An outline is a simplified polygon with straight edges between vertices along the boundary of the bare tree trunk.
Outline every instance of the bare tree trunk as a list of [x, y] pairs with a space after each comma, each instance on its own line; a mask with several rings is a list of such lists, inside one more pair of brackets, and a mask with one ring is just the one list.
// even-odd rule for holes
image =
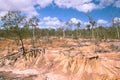
[[65, 38], [65, 30], [63, 30], [63, 38]]
[[94, 42], [95, 37], [94, 34], [93, 25], [91, 30], [92, 34], [92, 39]]
[[81, 29], [79, 29], [80, 33], [79, 31], [80, 35], [79, 33], [79, 38], [80, 38], [82, 34], [81, 33]]
[[21, 44], [22, 47], [21, 48], [22, 53], [25, 57], [26, 52], [25, 51], [24, 42], [23, 44], [23, 39], [20, 32], [22, 30], [20, 29], [17, 33], [19, 37]]
[[119, 38], [119, 31], [118, 26], [116, 26], [117, 36], [118, 40]]
[[32, 46], [35, 47], [34, 42], [35, 44], [35, 27], [33, 25], [32, 37], [33, 35], [32, 40]]

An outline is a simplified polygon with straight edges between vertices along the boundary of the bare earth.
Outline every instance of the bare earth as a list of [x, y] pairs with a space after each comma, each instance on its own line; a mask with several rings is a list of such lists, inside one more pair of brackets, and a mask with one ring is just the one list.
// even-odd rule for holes
[[[71, 39], [60, 39], [52, 38], [50, 42], [48, 40], [48, 42], [44, 40], [40, 40], [35, 43], [36, 47], [42, 49], [40, 48], [45, 48], [45, 54], [42, 50], [40, 53], [36, 52], [37, 54], [37, 56], [36, 57], [30, 56], [28, 55], [32, 53], [28, 53], [26, 56], [26, 60], [23, 56], [20, 55], [22, 53], [18, 53], [20, 50], [19, 51], [19, 47], [17, 47], [14, 41], [10, 40], [1, 40], [0, 43], [0, 80], [120, 80], [120, 43], [119, 41], [109, 42], [102, 42], [96, 45], [90, 41], [86, 39], [75, 40]], [[30, 42], [29, 38], [28, 40], [24, 40], [26, 50], [30, 51], [32, 47], [30, 43]], [[19, 54], [20, 56], [16, 58], [18, 59], [14, 58], [17, 56], [7, 58], [9, 57], [3, 57], [10, 54], [12, 53], [16, 53], [15, 55], [17, 55]]]

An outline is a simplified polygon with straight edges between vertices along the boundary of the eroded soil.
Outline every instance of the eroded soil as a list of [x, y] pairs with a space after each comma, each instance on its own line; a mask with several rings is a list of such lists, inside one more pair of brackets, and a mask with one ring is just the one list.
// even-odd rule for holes
[[[36, 48], [33, 49], [29, 39], [28, 40], [24, 40], [26, 52], [28, 53], [24, 56], [23, 56], [21, 51], [20, 50], [20, 45], [16, 46], [16, 43], [13, 41], [12, 40], [0, 41], [0, 80], [120, 80], [120, 43], [119, 41], [109, 42], [102, 42], [98, 44], [95, 44], [89, 40], [85, 39], [84, 40], [80, 39], [80, 40], [67, 39], [63, 39], [51, 38], [50, 41], [44, 40], [38, 40], [35, 44]], [[36, 51], [35, 53], [33, 52]]]

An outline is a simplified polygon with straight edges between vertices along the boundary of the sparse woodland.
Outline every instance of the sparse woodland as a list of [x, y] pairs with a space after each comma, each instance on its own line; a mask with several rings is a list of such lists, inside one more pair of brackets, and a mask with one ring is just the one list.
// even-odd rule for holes
[[[80, 28], [82, 27], [80, 22], [76, 23], [78, 24], [73, 24], [70, 20], [63, 24], [62, 20], [59, 28], [55, 29], [52, 28], [48, 29], [42, 29], [38, 27], [40, 20], [36, 17], [29, 18], [23, 14], [19, 11], [9, 11], [5, 16], [1, 17], [0, 41], [0, 71], [4, 72], [0, 72], [0, 80], [14, 80], [12, 79], [19, 80], [72, 80], [119, 80], [120, 78], [120, 43], [119, 39], [120, 31], [120, 25], [119, 21], [115, 22], [112, 19], [112, 25], [108, 27], [104, 26], [97, 26], [96, 22], [88, 12], [86, 15], [89, 20], [90, 25], [86, 25], [86, 28]], [[13, 72], [11, 73], [7, 72], [6, 67], [9, 71]], [[75, 25], [76, 29], [72, 29]], [[21, 74], [26, 74], [24, 75], [19, 75]], [[67, 26], [67, 28], [63, 27]]]
[[[86, 25], [86, 27], [85, 28], [81, 28], [81, 26], [80, 22], [76, 24], [72, 24], [72, 22], [70, 21], [66, 22], [66, 25], [64, 25], [70, 27], [65, 29], [64, 28], [64, 26], [61, 27], [57, 29], [52, 29], [54, 28], [49, 29], [45, 28], [47, 29], [42, 29], [37, 27], [39, 22], [41, 21], [35, 17], [34, 17], [28, 20], [26, 16], [22, 15], [21, 12], [17, 11], [12, 11], [14, 12], [10, 12], [3, 17], [2, 18], [1, 20], [3, 25], [1, 25], [0, 33], [0, 37], [3, 38], [9, 38], [14, 39], [15, 37], [19, 37], [21, 36], [23, 38], [30, 38], [34, 36], [32, 35], [36, 36], [36, 38], [46, 37], [47, 36], [52, 37], [50, 36], [58, 37], [62, 37], [64, 34], [64, 37], [70, 38], [73, 37], [74, 39], [83, 38], [87, 39], [91, 39], [93, 34], [95, 38], [99, 38], [100, 40], [105, 39], [105, 40], [110, 39], [119, 39], [120, 25], [120, 23], [114, 24], [114, 23], [113, 21], [113, 25], [109, 26], [110, 27], [103, 26], [99, 26], [95, 27], [96, 25], [95, 26], [95, 21], [90, 20], [93, 18], [90, 16], [88, 16], [90, 23], [94, 26], [93, 29], [91, 25]], [[72, 25], [77, 26], [77, 28], [73, 30], [72, 28], [71, 30]], [[64, 29], [64, 33], [63, 34], [63, 29]], [[14, 18], [14, 19], [11, 18], [15, 17]], [[94, 31], [94, 33], [91, 32]], [[19, 21], [16, 21], [17, 20]], [[19, 33], [21, 34], [18, 34]]]

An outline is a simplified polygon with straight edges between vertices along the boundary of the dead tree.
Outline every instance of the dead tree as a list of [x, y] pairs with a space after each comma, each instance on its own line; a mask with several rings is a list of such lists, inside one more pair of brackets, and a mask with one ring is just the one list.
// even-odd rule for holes
[[3, 24], [2, 25], [5, 30], [12, 30], [12, 32], [16, 35], [13, 37], [16, 37], [20, 40], [23, 52], [23, 54], [25, 54], [25, 50], [23, 40], [22, 30], [21, 26], [25, 27], [27, 21], [26, 20], [26, 16], [23, 16], [20, 11], [9, 11], [6, 15], [1, 18], [1, 20]]
[[0, 58], [0, 66], [9, 65], [14, 65], [15, 62], [19, 59], [22, 54], [19, 53], [21, 52], [16, 52], [14, 53], [10, 53]]
[[26, 51], [26, 60], [29, 58], [35, 58], [40, 55], [41, 55], [43, 61], [44, 57], [45, 53], [46, 53], [45, 48], [37, 47], [39, 48], [31, 48], [30, 50]]
[[[94, 28], [96, 27], [96, 23], [92, 16], [90, 15], [89, 10], [86, 14], [89, 19], [89, 23], [91, 24], [91, 28], [92, 36], [92, 40], [94, 44], [94, 45], [98, 45], [98, 41], [96, 41]], [[94, 47], [94, 53], [96, 51], [96, 47]]]
[[118, 40], [120, 37], [119, 26], [120, 22], [119, 18], [116, 18], [116, 20], [113, 16], [112, 18], [112, 23], [113, 27], [117, 28], [116, 29], [117, 35]]
[[61, 20], [60, 21], [60, 28], [62, 29], [63, 37], [64, 39], [66, 35], [65, 36], [65, 31], [64, 27], [65, 23]]
[[38, 25], [39, 19], [37, 17], [33, 16], [29, 21], [29, 26], [32, 26], [32, 46], [35, 47], [35, 43], [34, 45], [36, 39], [35, 32], [35, 30]]
[[[34, 58], [33, 59], [40, 56], [38, 55], [41, 55], [41, 61], [45, 60], [44, 59], [44, 56], [46, 52], [45, 53], [45, 48], [44, 48], [38, 47], [40, 48], [31, 48], [30, 50], [26, 50], [25, 53], [27, 53], [23, 55], [22, 48], [21, 51], [16, 52], [12, 53], [10, 53], [2, 57], [0, 57], [0, 66], [9, 65], [14, 65], [15, 62], [20, 58], [24, 57], [26, 59], [24, 60], [29, 60], [30, 58]], [[36, 61], [33, 62], [33, 63], [34, 64]]]
[[110, 12], [110, 16], [112, 20], [111, 19], [112, 24], [113, 25], [111, 26], [116, 28], [117, 37], [119, 40], [120, 36], [119, 27], [120, 23], [120, 19], [119, 18], [115, 18], [114, 16], [115, 12], [113, 15], [113, 11], [111, 14]]
[[89, 10], [86, 14], [86, 15], [89, 19], [89, 23], [91, 24], [91, 29], [92, 35], [92, 39], [95, 40], [94, 30], [96, 23], [92, 16], [90, 15]]

